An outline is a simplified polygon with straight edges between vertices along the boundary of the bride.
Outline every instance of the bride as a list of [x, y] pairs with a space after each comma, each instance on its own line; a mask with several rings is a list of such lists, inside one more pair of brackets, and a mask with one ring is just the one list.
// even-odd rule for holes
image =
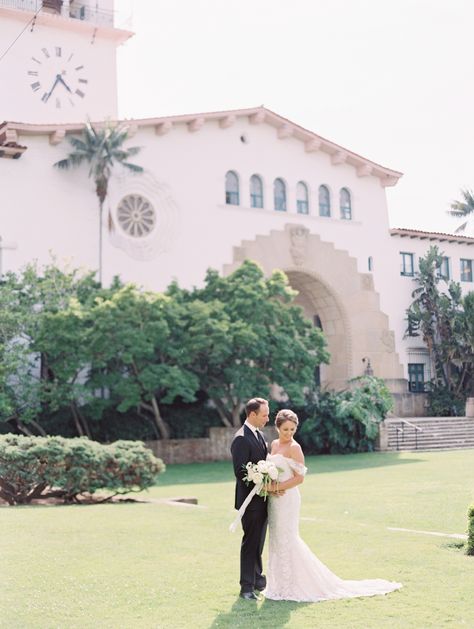
[[278, 412], [275, 422], [279, 437], [271, 443], [271, 453], [266, 457], [281, 469], [278, 483], [270, 491], [282, 491], [283, 495], [269, 498], [268, 517], [270, 539], [266, 589], [263, 593], [267, 599], [306, 602], [315, 602], [325, 600], [385, 594], [400, 588], [402, 584], [379, 579], [361, 580], [343, 580], [331, 572], [311, 551], [299, 535], [298, 525], [301, 500], [298, 485], [303, 482], [307, 469], [304, 465], [304, 457], [300, 445], [292, 438], [298, 426], [298, 417], [293, 411], [285, 409]]

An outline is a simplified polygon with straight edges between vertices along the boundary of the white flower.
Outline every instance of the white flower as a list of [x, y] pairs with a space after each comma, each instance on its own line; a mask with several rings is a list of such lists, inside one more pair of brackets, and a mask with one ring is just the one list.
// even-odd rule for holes
[[248, 462], [245, 467], [246, 467], [247, 471], [249, 471], [253, 466], [252, 462]]
[[258, 472], [259, 472], [263, 474], [267, 472], [270, 464], [266, 461], [262, 460], [258, 462], [257, 466]]
[[257, 471], [253, 473], [253, 479], [252, 477], [253, 482], [257, 485], [262, 483], [263, 479], [263, 474]]
[[273, 465], [271, 465], [268, 470], [268, 474], [272, 480], [276, 480], [278, 479], [278, 475], [279, 473], [277, 468]]

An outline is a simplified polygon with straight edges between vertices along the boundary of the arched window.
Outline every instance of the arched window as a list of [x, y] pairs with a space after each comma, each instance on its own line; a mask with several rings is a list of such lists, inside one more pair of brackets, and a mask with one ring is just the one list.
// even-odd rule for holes
[[229, 171], [226, 173], [225, 188], [225, 194], [226, 204], [235, 205], [239, 205], [240, 202], [239, 197], [239, 182], [238, 175], [233, 171]]
[[340, 210], [341, 218], [347, 220], [352, 220], [351, 196], [349, 190], [346, 188], [341, 188], [340, 193]]
[[319, 216], [329, 217], [331, 213], [330, 202], [330, 195], [328, 187], [322, 184], [319, 188]]
[[275, 210], [280, 211], [287, 211], [286, 190], [286, 186], [284, 182], [281, 178], [277, 178], [274, 182], [274, 206]]
[[320, 315], [314, 315], [313, 318], [313, 325], [321, 330], [323, 330], [323, 328], [321, 320], [319, 316]]
[[297, 185], [297, 212], [303, 214], [309, 214], [308, 189], [304, 182], [300, 181]]
[[263, 208], [263, 185], [262, 180], [260, 176], [253, 174], [250, 180], [250, 191], [251, 207], [258, 208]]

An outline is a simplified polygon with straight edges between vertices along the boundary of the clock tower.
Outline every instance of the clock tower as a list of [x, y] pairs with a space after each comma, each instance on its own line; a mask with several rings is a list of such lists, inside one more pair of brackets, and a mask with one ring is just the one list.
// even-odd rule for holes
[[114, 17], [114, 0], [0, 0], [0, 55], [4, 57], [0, 61], [0, 120], [34, 123], [76, 123], [90, 119], [94, 121], [110, 118], [117, 118], [116, 48], [134, 34], [129, 31], [116, 28]]

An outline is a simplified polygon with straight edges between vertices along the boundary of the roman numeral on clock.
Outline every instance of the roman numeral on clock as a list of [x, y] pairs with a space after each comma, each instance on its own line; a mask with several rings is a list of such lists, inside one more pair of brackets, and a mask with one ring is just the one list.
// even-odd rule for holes
[[35, 92], [39, 90], [41, 86], [40, 82], [35, 82], [31, 84], [31, 87]]
[[75, 94], [76, 94], [80, 97], [83, 98], [85, 96], [84, 91], [83, 93], [80, 89], [76, 89]]

